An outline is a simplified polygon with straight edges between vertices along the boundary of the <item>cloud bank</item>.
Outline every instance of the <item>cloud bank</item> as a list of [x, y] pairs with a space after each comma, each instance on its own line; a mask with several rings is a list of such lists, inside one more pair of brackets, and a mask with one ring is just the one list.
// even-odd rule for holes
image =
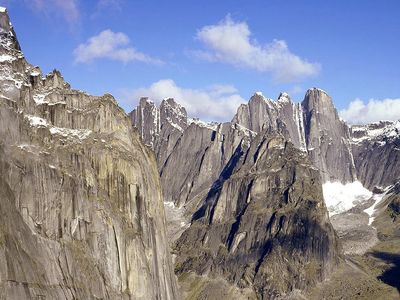
[[104, 58], [123, 62], [125, 63], [133, 61], [138, 61], [153, 64], [162, 64], [162, 61], [140, 52], [133, 47], [129, 45], [130, 43], [129, 37], [125, 34], [121, 32], [114, 32], [109, 29], [107, 29], [95, 36], [90, 37], [85, 43], [79, 45], [73, 52], [76, 63], [89, 63], [95, 60]]
[[157, 103], [159, 103], [163, 98], [172, 97], [179, 103], [185, 107], [190, 117], [198, 117], [207, 121], [230, 121], [240, 104], [246, 102], [238, 93], [237, 89], [233, 86], [229, 85], [215, 85], [201, 89], [195, 89], [179, 87], [172, 79], [164, 79], [153, 83], [149, 87], [141, 88], [131, 91], [125, 91], [125, 97], [132, 103], [133, 101], [137, 102], [140, 97], [148, 97]]
[[359, 99], [356, 99], [350, 103], [348, 107], [344, 109], [339, 112], [340, 116], [350, 124], [363, 124], [380, 121], [381, 120], [400, 120], [400, 98], [394, 99], [387, 99], [379, 100], [371, 99], [366, 103]]
[[196, 38], [204, 44], [207, 50], [200, 50], [193, 53], [198, 57], [213, 62], [220, 62], [256, 70], [257, 71], [271, 73], [276, 80], [282, 82], [287, 82], [300, 80], [319, 73], [321, 66], [317, 63], [311, 63], [292, 53], [289, 49], [287, 43], [283, 40], [274, 40], [266, 45], [261, 45], [251, 38], [251, 32], [246, 22], [234, 22], [229, 15], [217, 24], [203, 27], [197, 33]]

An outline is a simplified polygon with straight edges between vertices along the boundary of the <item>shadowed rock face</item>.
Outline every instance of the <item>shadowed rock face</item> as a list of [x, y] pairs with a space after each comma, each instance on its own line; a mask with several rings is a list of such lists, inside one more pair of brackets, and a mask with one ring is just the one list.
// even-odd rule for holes
[[332, 270], [338, 261], [339, 251], [335, 233], [330, 223], [322, 196], [320, 177], [318, 170], [313, 167], [304, 153], [295, 148], [292, 143], [286, 141], [282, 135], [270, 131], [263, 132], [258, 135], [247, 150], [232, 156], [230, 170], [225, 170], [209, 192], [203, 206], [194, 214], [191, 226], [185, 231], [176, 243], [175, 250], [178, 255], [175, 269], [178, 274], [193, 271], [201, 275], [207, 275], [212, 278], [223, 277], [242, 288], [251, 287], [261, 297], [268, 299], [284, 295], [294, 289], [303, 289], [308, 285], [324, 279]]
[[239, 152], [248, 147], [250, 141], [254, 134], [246, 129], [228, 123], [220, 124], [212, 128], [200, 124], [192, 123], [178, 140], [170, 155], [161, 170], [161, 180], [164, 190], [165, 196], [167, 201], [173, 201], [179, 206], [186, 204], [196, 207], [198, 202], [203, 200], [213, 183], [231, 158], [234, 153]]
[[138, 132], [132, 129], [130, 119], [111, 96], [95, 97], [71, 89], [57, 70], [43, 78], [40, 69], [27, 63], [22, 54], [6, 13], [0, 13], [0, 50], [2, 55], [0, 65], [0, 215], [0, 299], [175, 299], [179, 298], [165, 234], [165, 218], [156, 160], [152, 151], [142, 144]]
[[386, 121], [371, 124], [351, 127], [352, 137], [352, 147], [358, 178], [367, 188], [371, 189], [376, 186], [385, 187], [394, 183], [399, 180], [400, 172], [400, 121], [393, 122]]

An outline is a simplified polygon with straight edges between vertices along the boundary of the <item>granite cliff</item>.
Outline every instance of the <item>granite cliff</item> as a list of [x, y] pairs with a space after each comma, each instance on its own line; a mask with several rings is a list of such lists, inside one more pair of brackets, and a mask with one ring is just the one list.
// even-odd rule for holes
[[110, 95], [95, 97], [70, 88], [57, 70], [43, 77], [40, 69], [27, 63], [23, 55], [6, 11], [2, 10], [0, 16], [0, 214], [0, 299], [179, 299], [178, 291], [165, 232], [165, 219], [161, 188], [154, 153], [142, 143], [138, 132], [131, 127], [130, 119]]

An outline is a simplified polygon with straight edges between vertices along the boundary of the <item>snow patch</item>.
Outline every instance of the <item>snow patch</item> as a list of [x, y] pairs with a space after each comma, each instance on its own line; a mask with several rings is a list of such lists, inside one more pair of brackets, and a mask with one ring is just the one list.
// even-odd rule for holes
[[339, 182], [327, 182], [322, 185], [324, 199], [330, 216], [344, 212], [350, 209], [356, 205], [369, 199], [370, 199], [373, 193], [367, 189], [358, 181], [354, 181], [354, 182], [343, 184]]
[[194, 119], [188, 119], [188, 123], [189, 125], [193, 123], [201, 127], [204, 127], [210, 129], [214, 131], [216, 131], [219, 124], [220, 123], [215, 122], [211, 122], [207, 123], [197, 118], [192, 118]]
[[[355, 125], [351, 127], [352, 132], [357, 134], [360, 137], [353, 137], [352, 139], [353, 143], [360, 143], [366, 140], [370, 140], [380, 138], [387, 138], [392, 139], [400, 136], [400, 121], [391, 122], [391, 121], [381, 122], [377, 122], [365, 125]], [[383, 145], [386, 144], [386, 141], [383, 141]]]
[[47, 95], [48, 94], [35, 94], [37, 95], [33, 95], [33, 100], [34, 100], [36, 104], [40, 104], [49, 103], [44, 100]]
[[81, 140], [84, 139], [86, 139], [92, 132], [91, 130], [85, 129], [73, 129], [56, 127], [52, 127], [51, 129], [50, 127], [50, 133], [56, 135], [60, 135], [64, 137], [75, 137]]
[[44, 128], [42, 127], [47, 127], [49, 125], [47, 121], [45, 119], [35, 116], [29, 115], [25, 115], [25, 116], [29, 121], [31, 126], [35, 127]]
[[11, 62], [17, 59], [13, 56], [7, 54], [3, 54], [1, 55], [0, 56], [0, 63], [7, 62]]
[[2, 13], [4, 13], [8, 10], [4, 7], [1, 7], [0, 5], [0, 12]]
[[181, 132], [185, 131], [180, 126], [172, 121], [170, 117], [167, 117], [166, 119], [168, 123], [179, 131]]
[[390, 186], [386, 187], [383, 193], [379, 194], [374, 194], [373, 196], [374, 204], [372, 205], [368, 208], [363, 211], [369, 215], [369, 221], [368, 225], [370, 226], [373, 222], [375, 218], [375, 213], [376, 207], [382, 200], [386, 194], [390, 189], [393, 186]]

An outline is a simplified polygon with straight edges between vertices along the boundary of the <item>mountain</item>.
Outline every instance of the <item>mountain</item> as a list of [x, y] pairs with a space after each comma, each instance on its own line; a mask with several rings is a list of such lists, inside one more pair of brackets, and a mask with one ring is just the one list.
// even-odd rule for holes
[[[172, 220], [179, 214], [170, 238], [173, 243], [177, 273], [184, 288], [185, 297], [190, 298], [193, 292], [193, 285], [188, 282], [208, 281], [201, 288], [202, 297], [216, 299], [223, 289], [232, 290], [231, 296], [247, 291], [243, 297], [282, 297], [326, 279], [340, 262], [340, 246], [330, 221], [322, 194], [321, 173], [309, 159], [314, 157], [299, 144], [302, 140], [306, 146], [305, 124], [303, 139], [299, 135], [295, 145], [290, 134], [299, 133], [295, 117], [300, 108], [289, 99], [288, 94], [282, 94], [277, 102], [267, 100], [259, 93], [250, 99], [248, 107], [257, 117], [239, 117], [240, 110], [245, 110], [245, 105], [240, 106], [233, 122], [219, 123], [205, 123], [198, 120], [188, 120], [181, 107], [169, 98], [169, 105], [181, 108], [173, 111], [175, 117], [160, 118], [166, 99], [158, 107], [148, 99], [142, 99], [136, 109], [130, 114], [134, 125], [143, 135], [143, 140], [158, 153], [160, 148], [169, 149], [167, 158], [158, 155], [158, 162], [165, 200]], [[236, 124], [234, 120], [252, 120], [253, 127], [244, 122]], [[332, 118], [337, 126], [346, 126], [337, 118]], [[169, 203], [175, 203], [175, 210], [171, 210]], [[274, 122], [262, 124], [262, 120], [270, 120]], [[275, 275], [276, 279], [270, 277], [271, 272]], [[141, 116], [151, 116], [147, 120]], [[307, 145], [312, 145], [312, 138]]]
[[336, 180], [343, 182], [350, 182], [356, 179], [354, 162], [351, 153], [351, 145], [349, 140], [350, 134], [349, 129], [344, 122], [340, 119], [331, 99], [324, 90], [313, 88], [308, 90], [302, 103], [295, 104], [286, 93], [281, 93], [277, 101], [266, 98], [260, 93], [256, 93], [250, 100], [248, 104], [241, 105], [231, 123], [236, 123], [259, 133], [265, 127], [279, 128], [279, 124], [284, 123], [287, 130], [287, 138], [291, 140], [297, 148], [301, 149], [307, 152], [314, 164], [319, 168], [323, 181]]
[[340, 119], [329, 95], [319, 88], [309, 89], [301, 103], [294, 103], [287, 93], [281, 93], [275, 102], [256, 92], [247, 103], [240, 106], [231, 122], [208, 123], [188, 118], [186, 109], [171, 98], [165, 98], [158, 106], [148, 98], [141, 98], [138, 105], [128, 116], [111, 95], [94, 96], [72, 89], [57, 69], [44, 76], [41, 70], [26, 61], [6, 10], [0, 9], [0, 299], [313, 299], [398, 299], [400, 295], [399, 275], [400, 229], [399, 121], [350, 126]]
[[[176, 271], [179, 276], [192, 271], [199, 275], [205, 275], [214, 280], [221, 277], [241, 288], [251, 288], [260, 299], [273, 299], [284, 296], [296, 289], [303, 290], [309, 285], [325, 279], [339, 262], [339, 247], [336, 235], [330, 222], [323, 199], [319, 172], [309, 161], [306, 155], [281, 135], [267, 130], [260, 133], [247, 150], [233, 156], [218, 182], [211, 188], [204, 203], [194, 215], [191, 225], [182, 235], [177, 242], [175, 248], [177, 255]], [[215, 299], [211, 293], [210, 299]]]
[[385, 187], [396, 183], [399, 178], [400, 162], [400, 120], [395, 122], [387, 121], [383, 121], [371, 124], [354, 126], [351, 127], [353, 155], [358, 178], [365, 186], [371, 189], [376, 186]]
[[[169, 105], [176, 108], [168, 118], [161, 118], [161, 112], [167, 98], [158, 107], [148, 99], [142, 100], [131, 114], [133, 125], [147, 134], [142, 134], [143, 140], [156, 151], [169, 223], [169, 238], [174, 249], [175, 267], [185, 299], [265, 299], [310, 297], [310, 299], [333, 298], [341, 295], [345, 298], [362, 299], [356, 295], [376, 296], [380, 291], [390, 299], [397, 293], [364, 269], [353, 268], [352, 259], [364, 261], [375, 247], [385, 244], [373, 224], [377, 209], [387, 196], [389, 187], [399, 180], [399, 122], [382, 122], [374, 124], [350, 126], [340, 119], [330, 96], [321, 89], [313, 88], [308, 90], [302, 103], [294, 103], [287, 93], [281, 93], [276, 101], [266, 98], [259, 92], [255, 93], [246, 104], [241, 104], [231, 122], [221, 123], [205, 123], [197, 119], [188, 119], [185, 109], [169, 97]], [[376, 295], [364, 287], [369, 284], [376, 287]], [[354, 281], [344, 282], [341, 278], [354, 275]], [[332, 204], [329, 219], [325, 202]], [[386, 225], [393, 222], [385, 213]], [[376, 266], [365, 266], [366, 269], [376, 270]]]
[[178, 206], [188, 205], [195, 208], [198, 202], [202, 200], [233, 154], [241, 148], [248, 146], [250, 141], [256, 134], [250, 130], [238, 124], [225, 123], [221, 124], [207, 124], [199, 120], [191, 120], [187, 118], [186, 110], [172, 99], [164, 99], [158, 108], [150, 99], [142, 98], [137, 108], [130, 113], [133, 125], [138, 129], [145, 143], [153, 148], [156, 154], [166, 203], [173, 202]]
[[0, 9], [0, 215], [0, 299], [179, 299], [179, 295], [166, 236], [166, 224], [160, 182], [155, 157], [152, 151], [143, 144], [137, 131], [132, 129], [130, 120], [111, 95], [96, 97], [71, 89], [57, 70], [43, 77], [40, 69], [26, 62], [5, 9]]

